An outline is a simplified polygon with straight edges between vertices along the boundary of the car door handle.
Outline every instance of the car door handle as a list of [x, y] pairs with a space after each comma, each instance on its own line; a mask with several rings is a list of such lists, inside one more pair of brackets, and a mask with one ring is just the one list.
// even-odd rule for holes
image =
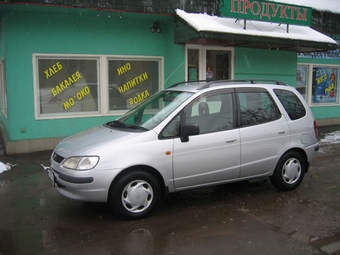
[[286, 131], [280, 131], [279, 134], [285, 134]]
[[226, 143], [232, 143], [236, 142], [237, 139], [230, 139], [232, 140], [227, 140]]

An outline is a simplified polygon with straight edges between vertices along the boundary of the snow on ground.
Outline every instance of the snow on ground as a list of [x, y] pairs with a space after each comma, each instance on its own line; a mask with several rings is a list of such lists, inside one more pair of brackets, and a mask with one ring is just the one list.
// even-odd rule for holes
[[9, 170], [14, 166], [16, 166], [9, 163], [4, 163], [0, 162], [0, 173], [2, 173]]
[[324, 138], [321, 138], [320, 141], [321, 144], [331, 144], [340, 143], [340, 130], [332, 132], [329, 133], [326, 133], [324, 136]]

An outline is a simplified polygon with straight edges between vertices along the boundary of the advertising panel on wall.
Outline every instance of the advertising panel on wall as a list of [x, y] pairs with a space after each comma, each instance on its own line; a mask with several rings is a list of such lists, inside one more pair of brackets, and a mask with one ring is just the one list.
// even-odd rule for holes
[[302, 53], [298, 53], [298, 57], [300, 58], [304, 58], [321, 59], [327, 59], [340, 60], [340, 51], [338, 48], [337, 50], [322, 52], [314, 52]]

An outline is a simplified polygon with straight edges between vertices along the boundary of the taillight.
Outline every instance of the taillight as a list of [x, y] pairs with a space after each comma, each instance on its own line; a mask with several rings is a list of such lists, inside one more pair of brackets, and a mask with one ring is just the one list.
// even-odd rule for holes
[[314, 119], [314, 130], [316, 138], [318, 139], [318, 129], [316, 121]]

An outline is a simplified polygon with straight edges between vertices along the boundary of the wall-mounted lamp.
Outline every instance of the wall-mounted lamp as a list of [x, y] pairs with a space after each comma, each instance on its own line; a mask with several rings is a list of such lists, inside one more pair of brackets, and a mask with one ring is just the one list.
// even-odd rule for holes
[[119, 18], [123, 18], [120, 12], [119, 14]]
[[97, 17], [100, 17], [101, 13], [101, 11], [98, 11]]
[[154, 22], [152, 28], [151, 26], [150, 30], [152, 33], [158, 32], [156, 33], [161, 33], [162, 31], [162, 30], [158, 22]]
[[111, 12], [108, 13], [108, 18], [111, 18]]

